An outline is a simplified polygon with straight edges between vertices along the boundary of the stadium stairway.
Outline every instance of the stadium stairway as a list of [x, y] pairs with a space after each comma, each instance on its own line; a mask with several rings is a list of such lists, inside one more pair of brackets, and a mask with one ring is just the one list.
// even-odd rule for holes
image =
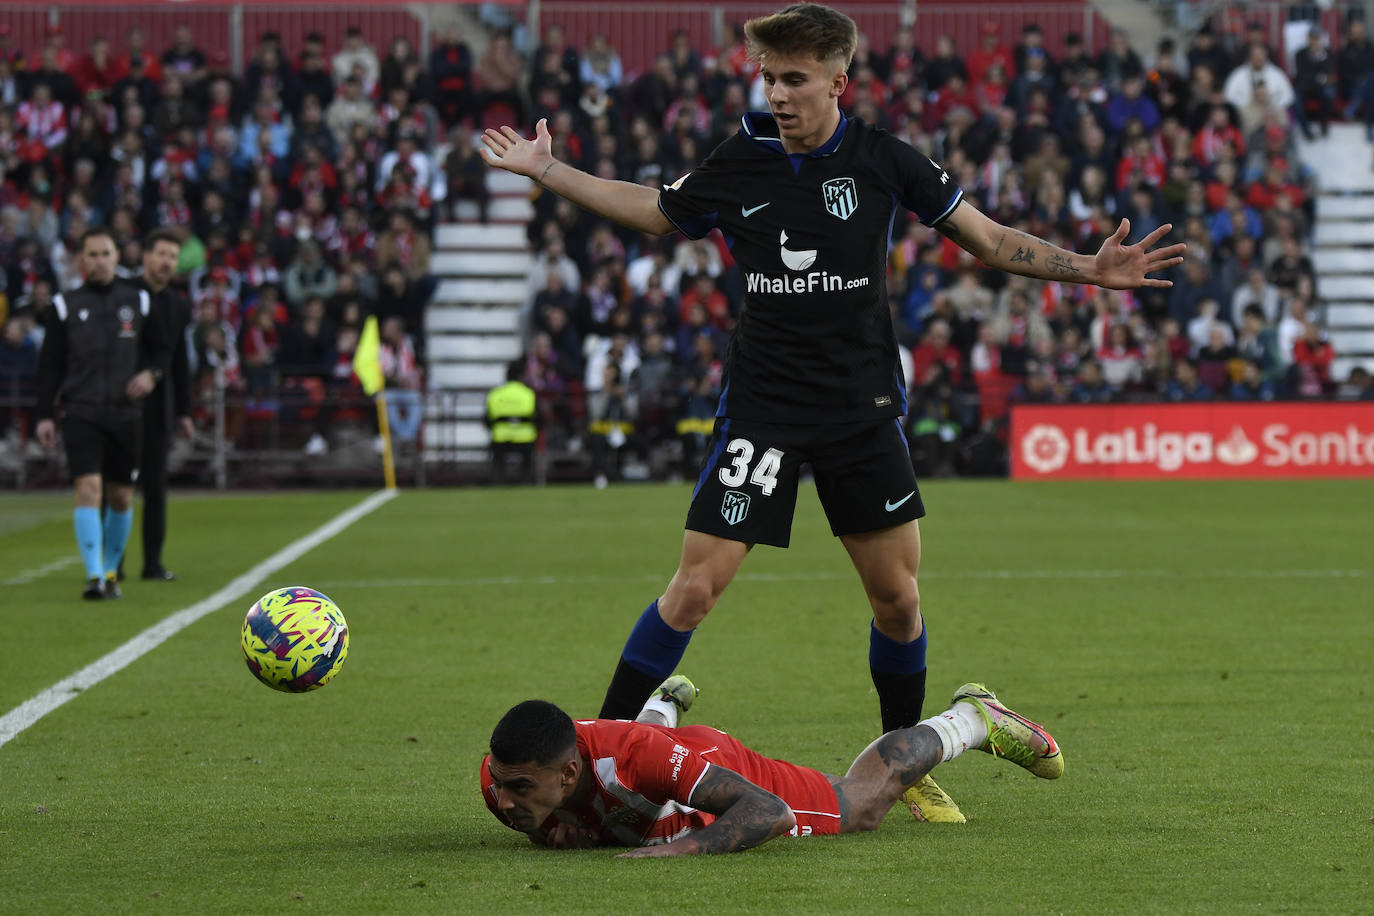
[[504, 382], [507, 363], [522, 355], [521, 314], [528, 300], [528, 275], [531, 263], [525, 228], [533, 216], [530, 179], [491, 169], [486, 178], [492, 194], [488, 224], [479, 223], [476, 202], [460, 201], [455, 222], [438, 225], [432, 269], [439, 283], [426, 315], [430, 391], [439, 396], [429, 398], [425, 437], [425, 460], [470, 463], [485, 462], [490, 439], [483, 421], [486, 391]]
[[1317, 294], [1324, 313], [1330, 340], [1337, 354], [1333, 367], [1333, 378], [1342, 383], [1357, 364], [1374, 373], [1374, 147], [1366, 139], [1362, 124], [1332, 124], [1329, 136], [1308, 142], [1299, 140], [1299, 155], [1302, 161], [1316, 172], [1318, 190], [1312, 259], [1317, 273]]

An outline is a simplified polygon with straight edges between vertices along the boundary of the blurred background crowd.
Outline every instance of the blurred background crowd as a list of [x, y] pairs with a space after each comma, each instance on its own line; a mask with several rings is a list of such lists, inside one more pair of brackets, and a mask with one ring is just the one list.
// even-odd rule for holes
[[[227, 56], [182, 27], [169, 47], [148, 48], [138, 29], [72, 50], [54, 26], [41, 47], [18, 47], [0, 22], [0, 385], [21, 394], [31, 378], [52, 294], [79, 284], [72, 247], [88, 225], [110, 225], [132, 273], [142, 232], [165, 225], [183, 234], [181, 271], [195, 314], [185, 342], [199, 389], [218, 384], [240, 396], [245, 411], [310, 405], [316, 426], [306, 448], [323, 452], [338, 397], [357, 388], [350, 364], [364, 316], [380, 317], [388, 387], [416, 391], [425, 387], [424, 313], [437, 285], [430, 268], [434, 225], [452, 218], [458, 200], [474, 200], [483, 223], [491, 200], [473, 129], [505, 121], [528, 133], [536, 119], [548, 118], [556, 156], [596, 174], [655, 186], [681, 177], [737, 128], [743, 111], [768, 109], [761, 80], [735, 25], [718, 47], [699, 47], [679, 32], [643, 72], [629, 72], [604, 36], [574, 48], [556, 22], [534, 37], [494, 28], [476, 55], [457, 29], [440, 34], [431, 49], [352, 28], [337, 48], [310, 34], [298, 48], [265, 34], [242, 75], [231, 74]], [[1347, 118], [1374, 126], [1374, 48], [1359, 18], [1334, 37], [1317, 31], [1289, 62], [1246, 22], [1204, 24], [1187, 43], [1135, 49], [1120, 31], [1096, 54], [1076, 34], [1057, 35], [1053, 54], [1036, 24], [1010, 35], [987, 22], [972, 53], [959, 54], [949, 37], [918, 48], [909, 29], [862, 38], [841, 105], [846, 114], [885, 127], [943, 165], [973, 203], [997, 220], [1082, 252], [1093, 252], [1125, 217], [1134, 242], [1167, 221], [1190, 249], [1170, 288], [1124, 292], [1016, 278], [992, 270], [900, 211], [890, 249], [888, 293], [911, 396], [909, 431], [921, 473], [996, 471], [1010, 403], [1374, 398], [1368, 373], [1333, 378], [1310, 248], [1314, 190], [1295, 143]], [[693, 475], [719, 396], [722, 356], [744, 294], [740, 275], [719, 235], [701, 241], [640, 236], [604, 222], [548, 194], [537, 194], [528, 231], [534, 261], [522, 323], [521, 378], [539, 394], [543, 430], [552, 448], [618, 453], [597, 472], [615, 475], [621, 459], [670, 442], [679, 472]], [[423, 435], [417, 414], [402, 432]]]

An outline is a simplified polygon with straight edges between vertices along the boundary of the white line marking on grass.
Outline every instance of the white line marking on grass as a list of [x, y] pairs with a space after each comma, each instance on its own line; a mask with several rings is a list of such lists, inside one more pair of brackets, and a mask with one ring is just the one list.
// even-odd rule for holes
[[397, 495], [397, 490], [381, 490], [267, 558], [208, 597], [165, 618], [101, 658], [52, 686], [0, 717], [0, 748], [44, 716], [81, 693], [116, 673], [182, 630], [248, 592], [261, 581], [340, 533]]
[[79, 562], [80, 558], [76, 556], [69, 556], [51, 562], [40, 567], [24, 571], [8, 579], [0, 581], [0, 586], [13, 586], [29, 584], [52, 573], [66, 568]]
[[[1154, 569], [1050, 570], [994, 570], [934, 571], [920, 573], [920, 579], [977, 580], [1087, 580], [1179, 578], [1188, 579], [1315, 579], [1360, 578], [1374, 576], [1374, 571], [1358, 569], [1221, 569], [1193, 572]], [[592, 584], [635, 582], [665, 582], [665, 575], [636, 574], [632, 575], [582, 575], [435, 577], [341, 580], [330, 581], [333, 588], [378, 588]], [[740, 573], [734, 580], [761, 582], [818, 581], [852, 578], [855, 574], [851, 571], [838, 572], [784, 573]]]

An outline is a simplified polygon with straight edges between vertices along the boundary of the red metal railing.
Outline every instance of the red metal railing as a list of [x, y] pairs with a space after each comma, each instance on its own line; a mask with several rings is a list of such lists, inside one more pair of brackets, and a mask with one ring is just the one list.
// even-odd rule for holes
[[[322, 6], [300, 5], [286, 8], [201, 4], [184, 5], [164, 4], [119, 6], [66, 5], [58, 3], [49, 7], [0, 5], [0, 16], [12, 29], [11, 46], [35, 57], [45, 44], [45, 29], [54, 22], [62, 27], [65, 45], [80, 57], [93, 38], [106, 37], [116, 57], [127, 52], [127, 32], [136, 25], [144, 31], [146, 49], [158, 56], [172, 44], [175, 27], [182, 25], [191, 27], [196, 45], [208, 56], [219, 50], [229, 54], [231, 66], [240, 73], [257, 48], [263, 32], [276, 31], [292, 59], [300, 51], [307, 33], [320, 32], [329, 55], [342, 46], [345, 30], [355, 24], [382, 57], [394, 37], [404, 36], [417, 48], [421, 47], [424, 23], [403, 6]], [[235, 60], [234, 31], [241, 28], [241, 61]]]
[[[560, 23], [574, 47], [584, 47], [593, 35], [604, 34], [620, 54], [626, 73], [643, 71], [651, 65], [655, 55], [668, 49], [674, 32], [684, 28], [699, 53], [716, 48], [730, 35], [719, 35], [719, 29], [780, 8], [779, 2], [711, 3], [622, 2], [618, 0], [542, 0], [539, 13], [539, 24]], [[1090, 4], [1079, 2], [1018, 4], [920, 3], [913, 27], [918, 47], [930, 54], [939, 35], [950, 35], [961, 55], [976, 49], [984, 22], [998, 22], [1005, 44], [1017, 43], [1022, 28], [1033, 21], [1043, 28], [1046, 46], [1055, 56], [1062, 52], [1064, 36], [1072, 31], [1081, 34], [1089, 53], [1104, 48], [1110, 27]], [[885, 51], [899, 22], [901, 3], [850, 3], [834, 0], [834, 5], [854, 18], [860, 30], [867, 35], [874, 50]]]

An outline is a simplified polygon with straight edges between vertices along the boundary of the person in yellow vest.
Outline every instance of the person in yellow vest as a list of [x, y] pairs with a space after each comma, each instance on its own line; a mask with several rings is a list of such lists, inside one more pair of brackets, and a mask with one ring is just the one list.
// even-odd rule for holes
[[495, 484], [505, 482], [508, 467], [517, 462], [520, 469], [514, 480], [533, 482], [533, 455], [538, 435], [538, 417], [536, 407], [536, 394], [522, 379], [525, 367], [519, 359], [508, 364], [506, 382], [488, 392], [485, 422], [491, 432], [492, 480]]

